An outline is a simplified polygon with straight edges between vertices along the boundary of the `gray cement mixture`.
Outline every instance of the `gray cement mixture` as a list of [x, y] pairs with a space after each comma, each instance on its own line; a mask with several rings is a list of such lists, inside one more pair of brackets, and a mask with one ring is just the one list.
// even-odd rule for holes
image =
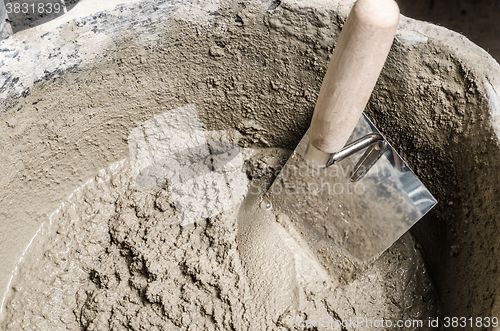
[[[380, 258], [350, 279], [327, 274], [318, 263], [282, 226], [288, 215], [259, 207], [260, 196], [249, 194], [243, 203], [221, 214], [183, 226], [177, 221], [175, 205], [166, 189], [144, 189], [135, 184], [126, 160], [102, 172], [72, 195], [51, 218], [52, 223], [42, 229], [29, 257], [21, 269], [14, 285], [14, 292], [7, 305], [7, 316], [3, 327], [8, 330], [275, 330], [306, 330], [316, 326], [318, 330], [371, 330], [373, 323], [395, 323], [399, 320], [429, 320], [437, 315], [436, 295], [415, 240], [408, 234]], [[285, 152], [273, 148], [250, 152], [246, 164], [251, 178], [263, 178], [265, 173], [272, 173]], [[416, 326], [408, 329], [423, 330]]]
[[[162, 188], [142, 188], [135, 185], [129, 163], [129, 132], [152, 117], [194, 103], [204, 131], [238, 130], [238, 145], [247, 150], [245, 173], [251, 182], [266, 186], [261, 178], [286, 157], [306, 131], [328, 60], [352, 2], [348, 1], [317, 1], [313, 4], [297, 1], [199, 3], [192, 6], [174, 2], [114, 4], [96, 15], [74, 7], [67, 15], [81, 15], [62, 23], [62, 16], [33, 30], [20, 31], [2, 43], [6, 72], [0, 98], [4, 110], [0, 124], [1, 166], [6, 176], [0, 177], [2, 222], [6, 234], [0, 254], [5, 270], [0, 275], [3, 284], [9, 284], [2, 327], [11, 330], [144, 330], [325, 329], [318, 321], [331, 322], [338, 330], [358, 330], [348, 323], [360, 317], [369, 320], [423, 319], [439, 316], [490, 316], [500, 309], [497, 290], [500, 286], [496, 263], [500, 258], [498, 206], [499, 154], [498, 141], [500, 69], [486, 53], [450, 31], [402, 19], [397, 37], [366, 112], [441, 203], [411, 231], [421, 245], [408, 233], [377, 260], [368, 264], [344, 263], [336, 272], [328, 272], [310, 255], [290, 225], [294, 216], [260, 208], [257, 196], [251, 196], [219, 214], [180, 224], [172, 193]], [[38, 232], [17, 268], [18, 259], [34, 233]], [[16, 270], [12, 282], [8, 282], [11, 270]], [[48, 47], [36, 48], [41, 39]]]

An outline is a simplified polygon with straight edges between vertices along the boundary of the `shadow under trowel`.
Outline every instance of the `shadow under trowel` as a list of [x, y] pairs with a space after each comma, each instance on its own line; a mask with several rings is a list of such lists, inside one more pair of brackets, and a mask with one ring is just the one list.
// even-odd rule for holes
[[281, 233], [283, 230], [276, 220], [274, 212], [259, 207], [261, 196], [253, 194], [248, 194], [240, 205], [237, 219], [238, 223], [237, 238], [238, 250], [250, 283], [254, 298], [254, 304], [263, 308], [254, 310], [259, 314], [266, 315], [266, 311], [276, 319], [287, 310], [297, 310], [299, 303], [299, 293], [293, 256], [282, 239]]
[[[253, 303], [260, 308], [253, 310], [263, 315], [257, 320], [263, 320], [266, 314], [272, 316], [273, 320], [277, 320], [286, 315], [295, 314], [301, 309], [305, 301], [302, 282], [311, 278], [312, 273], [315, 279], [318, 275], [322, 279], [328, 277], [326, 272], [295, 240], [277, 220], [276, 211], [270, 206], [261, 206], [262, 196], [257, 194], [248, 194], [240, 205], [237, 218], [238, 226], [236, 239], [240, 256], [247, 275], [254, 297]], [[265, 183], [253, 182], [252, 184], [265, 186]]]

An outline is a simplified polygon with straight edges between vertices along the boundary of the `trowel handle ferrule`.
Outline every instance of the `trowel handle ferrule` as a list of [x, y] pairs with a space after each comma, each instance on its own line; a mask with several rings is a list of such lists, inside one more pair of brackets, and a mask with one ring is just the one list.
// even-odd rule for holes
[[322, 85], [312, 118], [309, 134], [310, 143], [314, 148], [309, 148], [309, 159], [315, 156], [321, 156], [321, 152], [327, 154], [339, 152], [348, 140], [366, 105], [382, 69], [392, 44], [399, 21], [399, 8], [394, 0], [358, 0], [354, 5], [343, 28], [332, 56], [325, 76]]

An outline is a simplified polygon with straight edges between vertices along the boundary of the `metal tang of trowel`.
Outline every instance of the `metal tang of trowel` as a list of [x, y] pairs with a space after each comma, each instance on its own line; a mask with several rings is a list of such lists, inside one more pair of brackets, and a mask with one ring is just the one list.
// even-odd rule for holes
[[297, 217], [297, 226], [315, 252], [323, 254], [332, 247], [345, 251], [358, 260], [366, 261], [379, 255], [389, 247], [438, 202], [414, 174], [363, 112], [390, 50], [399, 21], [399, 9], [394, 0], [358, 0], [354, 5], [340, 35], [322, 84], [309, 129], [267, 192], [266, 198], [291, 210]]

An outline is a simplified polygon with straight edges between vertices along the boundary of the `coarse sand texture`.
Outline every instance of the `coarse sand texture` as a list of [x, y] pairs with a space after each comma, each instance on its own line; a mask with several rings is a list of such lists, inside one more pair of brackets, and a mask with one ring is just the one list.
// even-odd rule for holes
[[462, 36], [444, 28], [402, 17], [390, 54], [365, 112], [438, 200], [438, 205], [378, 259], [364, 264], [345, 258], [329, 270], [310, 254], [293, 225], [295, 216], [265, 205], [251, 189], [266, 189], [307, 129], [329, 58], [353, 2], [347, 0], [219, 1], [81, 1], [65, 15], [1, 41], [0, 128], [0, 263], [1, 330], [373, 330], [373, 320], [423, 320], [423, 326], [413, 325], [409, 330], [426, 330], [428, 320], [446, 316], [500, 316], [499, 270], [500, 132], [500, 66], [487, 53]]

